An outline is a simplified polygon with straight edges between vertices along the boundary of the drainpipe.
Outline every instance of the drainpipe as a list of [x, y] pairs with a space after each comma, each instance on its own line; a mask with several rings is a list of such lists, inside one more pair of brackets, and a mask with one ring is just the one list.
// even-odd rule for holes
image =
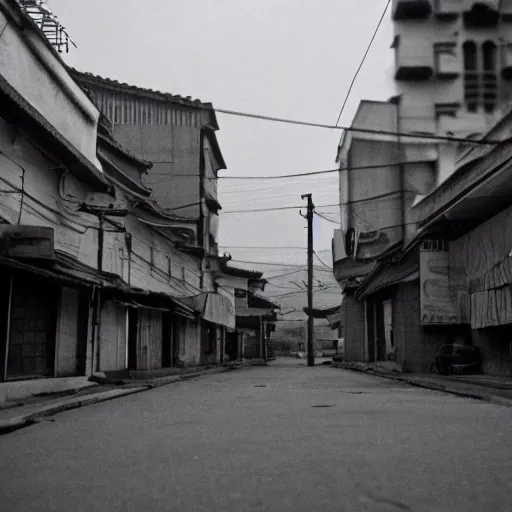
[[125, 243], [128, 253], [128, 285], [131, 285], [131, 265], [132, 245], [132, 235], [129, 233], [125, 233]]
[[[95, 365], [98, 372], [100, 371], [100, 319], [101, 309], [100, 288], [97, 288], [96, 299], [94, 306], [93, 335], [93, 348], [95, 348], [96, 354], [96, 360]], [[103, 228], [104, 216], [101, 212], [98, 217], [99, 218], [98, 241], [98, 248], [97, 261], [98, 271], [102, 273], [103, 260], [104, 238], [104, 233]]]

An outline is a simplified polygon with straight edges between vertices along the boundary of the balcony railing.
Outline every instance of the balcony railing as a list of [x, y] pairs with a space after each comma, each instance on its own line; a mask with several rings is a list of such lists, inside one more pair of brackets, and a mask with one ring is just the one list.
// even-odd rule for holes
[[393, 20], [420, 19], [424, 19], [429, 17], [432, 12], [432, 7], [431, 0], [393, 0], [392, 9]]

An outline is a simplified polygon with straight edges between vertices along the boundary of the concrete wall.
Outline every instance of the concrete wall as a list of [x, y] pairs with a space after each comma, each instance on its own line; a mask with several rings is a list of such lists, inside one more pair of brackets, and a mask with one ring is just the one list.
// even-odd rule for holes
[[23, 21], [16, 9], [12, 9], [12, 3], [0, 0], [0, 27], [2, 27], [0, 42], [0, 76], [52, 125], [62, 138], [66, 140], [94, 166], [101, 171], [101, 165], [96, 156], [96, 140], [99, 111], [76, 83], [71, 79], [62, 61], [49, 49], [41, 32]]
[[401, 365], [404, 371], [425, 373], [429, 371], [430, 365], [437, 351], [442, 344], [452, 342], [452, 331], [443, 326], [425, 328], [420, 325], [420, 294], [419, 281], [400, 283], [395, 289], [393, 300], [393, 329], [397, 363]]
[[357, 301], [352, 295], [346, 294], [343, 300], [342, 307], [344, 311], [345, 339], [345, 360], [349, 362], [352, 361], [363, 361], [365, 358], [365, 345], [366, 341], [365, 330], [365, 310], [364, 301]]
[[[20, 191], [20, 193], [2, 193], [0, 205], [0, 217], [12, 224], [20, 224], [52, 227], [55, 232], [55, 248], [71, 255], [89, 266], [96, 267], [97, 257], [97, 230], [92, 228], [97, 227], [97, 220], [92, 216], [77, 212], [77, 202], [89, 192], [88, 188], [69, 174], [60, 171], [52, 170], [59, 166], [57, 158], [51, 159], [40, 151], [26, 138], [0, 118], [0, 149], [5, 155], [0, 154], [0, 188], [5, 191]], [[68, 183], [77, 182], [75, 187], [78, 198], [68, 199], [63, 183], [66, 179]], [[23, 188], [24, 192], [23, 207], [20, 216], [21, 202], [22, 176], [24, 174]]]
[[[502, 61], [501, 51], [505, 46], [503, 42], [512, 42], [512, 24], [505, 22], [499, 23], [497, 27], [486, 27], [469, 28], [464, 25], [461, 14], [455, 21], [440, 21], [434, 15], [425, 20], [406, 20], [394, 21], [395, 34], [400, 38], [399, 47], [404, 58], [413, 61], [430, 62], [435, 69], [434, 43], [455, 43], [454, 66], [461, 71], [456, 79], [435, 79], [423, 82], [396, 82], [397, 92], [402, 95], [403, 103], [401, 114], [403, 131], [423, 130], [428, 131], [437, 130], [434, 103], [461, 103], [456, 115], [457, 120], [451, 124], [452, 130], [458, 137], [481, 131], [483, 119], [487, 126], [499, 117], [498, 111], [494, 115], [474, 114], [468, 112], [464, 105], [463, 58], [462, 46], [465, 41], [470, 40], [480, 44], [487, 40], [493, 40], [498, 48], [498, 67]], [[504, 105], [509, 101], [512, 91], [512, 84], [502, 81], [503, 93], [501, 97]]]
[[190, 219], [199, 219], [200, 183], [200, 132], [203, 125], [209, 122], [210, 112], [201, 111], [181, 105], [151, 99], [141, 94], [126, 94], [102, 87], [100, 83], [95, 86], [88, 83], [87, 87], [91, 92], [101, 111], [112, 121], [114, 137], [124, 146], [143, 158], [154, 163], [143, 182], [153, 190], [154, 197], [163, 208], [174, 208], [187, 204], [197, 203], [192, 206], [174, 211]]

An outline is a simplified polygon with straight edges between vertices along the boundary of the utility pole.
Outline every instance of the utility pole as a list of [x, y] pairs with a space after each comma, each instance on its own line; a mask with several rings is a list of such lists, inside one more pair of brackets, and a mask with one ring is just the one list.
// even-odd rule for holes
[[307, 362], [308, 366], [314, 366], [314, 359], [315, 359], [313, 338], [314, 338], [313, 298], [313, 221], [314, 205], [312, 199], [312, 194], [305, 194], [300, 197], [303, 199], [307, 198], [307, 214], [305, 218], [307, 219], [308, 239], [308, 253], [307, 257], [308, 271], [308, 322], [307, 345]]

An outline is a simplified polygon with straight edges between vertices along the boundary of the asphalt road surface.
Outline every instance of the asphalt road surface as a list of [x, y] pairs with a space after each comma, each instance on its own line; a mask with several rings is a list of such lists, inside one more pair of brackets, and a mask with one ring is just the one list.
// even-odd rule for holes
[[512, 511], [512, 409], [407, 386], [385, 379], [322, 366], [307, 368], [302, 361], [278, 359], [268, 367], [256, 367], [207, 376], [57, 415], [43, 423], [0, 437], [0, 511], [85, 511], [90, 512], [159, 511], [210, 512], [219, 511], [334, 512], [349, 511], [488, 512]]

